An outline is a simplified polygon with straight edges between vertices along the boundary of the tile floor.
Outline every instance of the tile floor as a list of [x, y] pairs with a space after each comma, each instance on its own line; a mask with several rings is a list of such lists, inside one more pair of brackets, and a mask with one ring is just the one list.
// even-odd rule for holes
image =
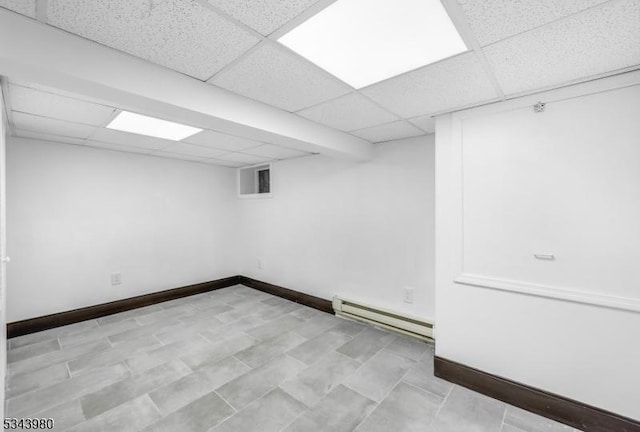
[[409, 431], [432, 432], [531, 432], [574, 431], [567, 427], [433, 377], [433, 346], [417, 340], [332, 316], [243, 286], [236, 286], [9, 340], [6, 413], [9, 417], [54, 418], [56, 431], [198, 431], [218, 432], [323, 431], [394, 432]]

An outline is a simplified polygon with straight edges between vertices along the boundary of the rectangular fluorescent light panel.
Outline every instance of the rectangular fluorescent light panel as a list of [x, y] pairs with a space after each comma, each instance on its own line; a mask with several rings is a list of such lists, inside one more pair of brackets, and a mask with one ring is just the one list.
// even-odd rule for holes
[[122, 111], [105, 127], [112, 129], [171, 140], [178, 141], [202, 131], [201, 129], [172, 122], [142, 115], [126, 111]]
[[357, 89], [457, 54], [468, 50], [439, 0], [338, 0], [319, 13], [280, 38], [281, 43]]

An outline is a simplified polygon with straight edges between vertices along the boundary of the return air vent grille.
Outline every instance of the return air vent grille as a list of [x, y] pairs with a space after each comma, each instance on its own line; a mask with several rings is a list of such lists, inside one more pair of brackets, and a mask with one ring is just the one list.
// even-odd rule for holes
[[337, 315], [355, 319], [371, 323], [377, 325], [415, 337], [427, 340], [433, 339], [433, 323], [423, 320], [417, 318], [354, 301], [335, 296], [333, 299], [333, 309]]

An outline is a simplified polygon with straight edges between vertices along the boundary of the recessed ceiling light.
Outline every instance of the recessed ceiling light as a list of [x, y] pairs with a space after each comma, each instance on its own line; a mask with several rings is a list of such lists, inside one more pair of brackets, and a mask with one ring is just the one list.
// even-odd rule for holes
[[178, 141], [202, 131], [201, 129], [172, 122], [142, 115], [126, 111], [121, 111], [106, 127], [106, 128], [171, 140]]
[[338, 0], [322, 11], [279, 39], [280, 42], [355, 88], [359, 88], [468, 50], [439, 0]]

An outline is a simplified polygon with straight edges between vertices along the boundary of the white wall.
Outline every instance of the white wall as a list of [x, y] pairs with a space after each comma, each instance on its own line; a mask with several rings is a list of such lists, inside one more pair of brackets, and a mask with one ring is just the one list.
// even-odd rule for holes
[[[628, 87], [630, 82], [640, 84], [640, 75], [622, 76], [444, 116], [437, 119], [436, 166], [436, 287], [437, 355], [500, 376], [630, 417], [639, 419], [638, 386], [640, 378], [640, 282], [637, 270], [640, 250], [640, 85]], [[548, 103], [544, 113], [534, 113], [532, 107], [539, 99]], [[535, 259], [537, 253], [556, 255], [553, 261]]]
[[[417, 138], [374, 145], [374, 159], [365, 163], [346, 162], [319, 156], [283, 161], [273, 164], [271, 175], [273, 198], [242, 200], [240, 204], [242, 274], [251, 277], [328, 299], [337, 294], [426, 318], [434, 316], [434, 139], [432, 135]], [[415, 303], [402, 303], [404, 285], [415, 287]], [[260, 259], [263, 269], [257, 268]]]
[[[6, 125], [7, 123], [2, 89], [0, 86], [0, 258], [6, 257], [6, 206], [5, 197], [6, 191], [5, 187], [6, 181], [5, 175], [6, 165], [5, 161], [6, 155]], [[0, 262], [0, 388], [0, 419], [4, 419], [4, 405], [6, 365], [6, 279], [6, 266], [4, 262]]]
[[[7, 148], [8, 223], [8, 252], [12, 259], [8, 275], [8, 322], [25, 319], [238, 274], [235, 245], [237, 203], [234, 170], [188, 162], [10, 137]], [[122, 272], [122, 285], [111, 287], [110, 276], [112, 272]]]

